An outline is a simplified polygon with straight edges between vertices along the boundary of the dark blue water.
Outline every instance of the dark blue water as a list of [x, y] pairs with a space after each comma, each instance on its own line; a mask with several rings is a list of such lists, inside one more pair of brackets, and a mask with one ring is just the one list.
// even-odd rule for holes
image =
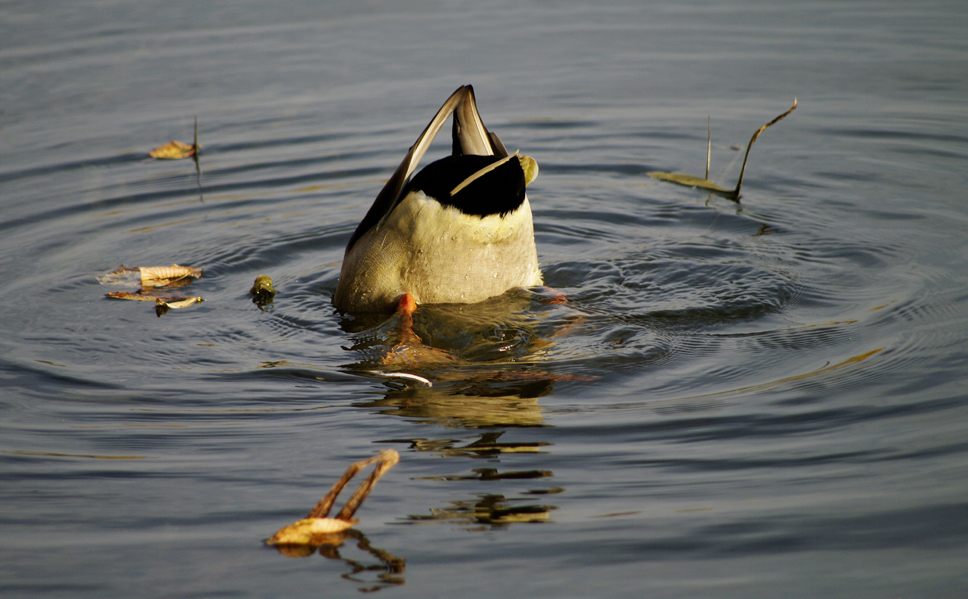
[[[0, 590], [4, 597], [180, 597], [351, 596], [377, 588], [384, 596], [683, 597], [958, 597], [968, 589], [968, 431], [968, 104], [968, 11], [958, 2], [736, 2], [721, 3], [360, 3], [10, 2], [0, 4]], [[460, 84], [473, 83], [483, 119], [511, 148], [535, 157], [542, 171], [529, 189], [545, 280], [570, 300], [557, 305], [524, 291], [475, 306], [420, 307], [414, 327], [427, 343], [460, 357], [456, 362], [407, 370], [433, 381], [432, 387], [380, 374], [400, 321], [342, 316], [331, 305], [345, 243], [384, 182], [444, 99]], [[350, 463], [391, 446], [402, 456], [359, 512], [360, 523], [343, 545], [299, 560], [261, 545], [278, 528], [304, 515]], [[96, 276], [118, 267], [176, 263], [205, 269], [186, 290], [206, 301], [157, 318], [151, 304], [110, 300]], [[712, 180], [731, 187], [751, 132], [793, 104], [798, 110], [762, 135], [752, 150], [740, 203], [651, 179], [649, 171], [704, 172], [707, 115], [712, 119]], [[200, 161], [151, 161], [146, 152], [174, 138], [189, 143], [197, 114]], [[259, 274], [271, 275], [279, 292], [262, 310], [247, 293]]]

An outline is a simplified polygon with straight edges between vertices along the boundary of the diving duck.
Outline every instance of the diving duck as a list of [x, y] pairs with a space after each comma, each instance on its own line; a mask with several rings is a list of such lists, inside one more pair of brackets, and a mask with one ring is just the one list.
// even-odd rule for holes
[[[534, 238], [532, 215], [525, 189], [539, 170], [534, 160], [517, 152], [510, 155], [498, 136], [485, 128], [477, 108], [473, 88], [469, 85], [458, 88], [445, 102], [400, 163], [349, 240], [333, 302], [338, 311], [358, 313], [375, 312], [412, 314], [418, 304], [443, 303], [475, 303], [516, 288], [542, 285]], [[431, 163], [414, 176], [414, 172], [444, 123], [453, 114], [451, 155]]]

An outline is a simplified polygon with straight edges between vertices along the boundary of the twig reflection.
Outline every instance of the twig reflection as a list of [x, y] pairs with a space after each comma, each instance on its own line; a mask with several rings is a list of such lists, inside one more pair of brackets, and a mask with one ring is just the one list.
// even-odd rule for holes
[[[363, 585], [357, 589], [363, 592], [373, 592], [389, 586], [397, 586], [405, 584], [404, 575], [406, 560], [389, 552], [372, 546], [368, 538], [360, 530], [351, 529], [327, 536], [319, 546], [297, 545], [279, 545], [275, 547], [281, 554], [295, 558], [308, 557], [317, 552], [326, 559], [343, 561], [351, 570], [342, 574], [342, 578]], [[340, 547], [348, 540], [355, 540], [357, 549], [373, 556], [379, 562], [367, 564], [363, 561], [341, 556]], [[376, 573], [375, 580], [368, 580], [361, 577], [365, 573]]]

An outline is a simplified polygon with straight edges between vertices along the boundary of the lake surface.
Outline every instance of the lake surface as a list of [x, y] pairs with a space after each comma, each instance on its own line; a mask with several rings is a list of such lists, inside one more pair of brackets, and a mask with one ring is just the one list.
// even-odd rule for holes
[[[384, 597], [957, 597], [968, 589], [968, 15], [964, 2], [497, 2], [121, 2], [0, 2], [0, 594], [4, 597], [211, 597], [352, 596], [375, 589]], [[509, 146], [536, 158], [542, 171], [529, 190], [545, 282], [569, 298], [560, 305], [525, 290], [475, 306], [421, 306], [414, 326], [426, 343], [461, 357], [455, 364], [410, 368], [434, 386], [389, 376], [380, 362], [399, 332], [399, 320], [340, 315], [331, 305], [345, 243], [388, 176], [448, 94], [473, 83], [484, 122]], [[402, 455], [358, 513], [360, 523], [343, 545], [297, 560], [262, 545], [275, 530], [305, 515], [348, 465], [387, 447]], [[110, 300], [96, 277], [117, 267], [176, 264], [202, 267], [203, 277], [179, 291], [206, 301], [157, 317], [151, 304]], [[761, 136], [752, 149], [740, 203], [648, 177], [650, 170], [704, 173], [707, 115], [712, 122], [712, 181], [732, 187], [750, 134], [793, 103], [799, 108]], [[197, 114], [200, 161], [153, 161], [146, 153], [174, 138], [190, 144]], [[261, 310], [247, 292], [259, 274], [271, 275], [279, 291]]]

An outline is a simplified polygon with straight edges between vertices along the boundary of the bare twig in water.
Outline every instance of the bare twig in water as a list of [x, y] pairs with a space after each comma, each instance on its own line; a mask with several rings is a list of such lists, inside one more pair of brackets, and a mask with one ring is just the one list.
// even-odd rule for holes
[[739, 202], [740, 192], [751, 147], [762, 132], [790, 114], [798, 106], [796, 98], [791, 108], [768, 123], [760, 127], [752, 136], [746, 150], [739, 177], [735, 188], [731, 190], [722, 187], [708, 180], [711, 151], [711, 138], [709, 120], [707, 120], [707, 154], [706, 177], [702, 179], [691, 175], [681, 173], [653, 172], [648, 173], [651, 177], [687, 186], [700, 188], [720, 195], [733, 201]]

